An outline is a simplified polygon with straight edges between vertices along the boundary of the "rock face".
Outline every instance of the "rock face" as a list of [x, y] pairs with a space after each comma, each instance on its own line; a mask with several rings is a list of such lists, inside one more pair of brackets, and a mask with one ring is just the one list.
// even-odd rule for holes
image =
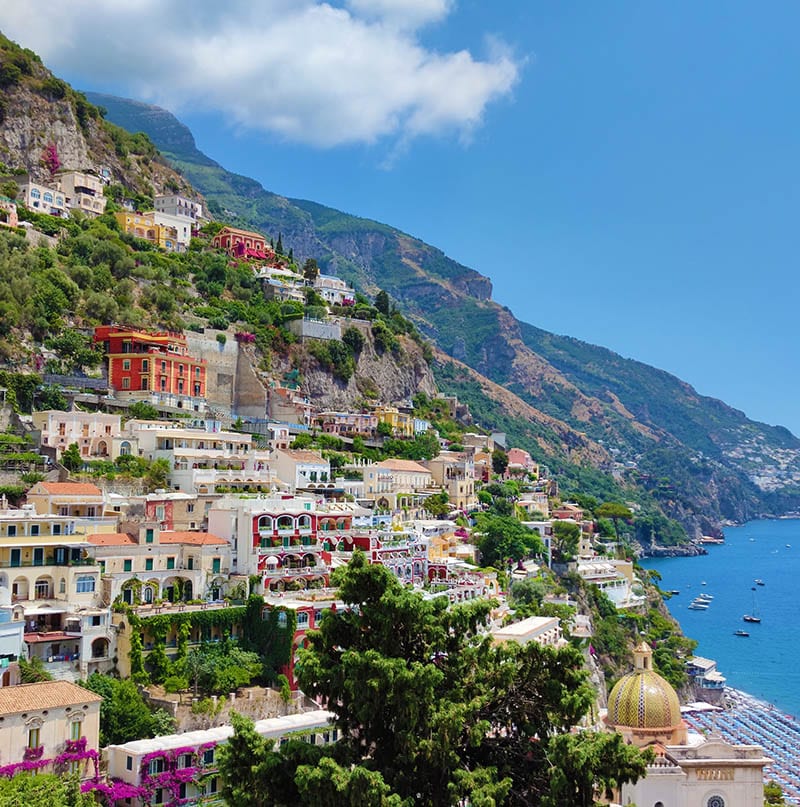
[[300, 346], [294, 349], [289, 356], [280, 361], [276, 369], [286, 372], [294, 367], [300, 370], [303, 379], [302, 392], [312, 398], [318, 408], [352, 410], [371, 400], [378, 399], [389, 402], [407, 401], [420, 391], [431, 397], [436, 393], [436, 383], [419, 345], [409, 338], [400, 337], [401, 350], [397, 356], [389, 351], [378, 352], [368, 329], [364, 329], [365, 344], [358, 356], [355, 373], [347, 382], [337, 379], [327, 370], [321, 366], [317, 359]]
[[[65, 84], [57, 79], [32, 54], [24, 57], [24, 71], [16, 82], [3, 88], [0, 109], [0, 160], [11, 170], [28, 173], [33, 180], [46, 185], [53, 180], [53, 175], [43, 159], [45, 149], [53, 146], [62, 170], [109, 169], [113, 180], [131, 191], [151, 195], [167, 186], [189, 192], [192, 187], [159, 157], [128, 152], [113, 139], [112, 130], [92, 106]], [[15, 51], [15, 46], [0, 35], [0, 60], [8, 59]]]

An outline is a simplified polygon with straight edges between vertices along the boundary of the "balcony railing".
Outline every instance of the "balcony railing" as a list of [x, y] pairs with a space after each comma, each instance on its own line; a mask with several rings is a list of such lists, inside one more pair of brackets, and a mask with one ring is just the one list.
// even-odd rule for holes
[[64, 560], [58, 561], [52, 556], [48, 556], [40, 561], [32, 559], [22, 559], [18, 561], [6, 560], [0, 560], [0, 568], [25, 568], [34, 567], [38, 568], [53, 567], [96, 566], [96, 561], [91, 558], [83, 558], [76, 560]]

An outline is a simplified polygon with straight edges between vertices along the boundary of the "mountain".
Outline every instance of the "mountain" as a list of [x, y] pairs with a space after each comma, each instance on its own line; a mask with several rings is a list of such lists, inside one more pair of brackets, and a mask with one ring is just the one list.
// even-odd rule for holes
[[[350, 215], [310, 201], [282, 197], [263, 188], [257, 181], [229, 172], [197, 149], [190, 131], [167, 110], [117, 97], [88, 93], [89, 99], [107, 109], [108, 118], [130, 131], [147, 132], [165, 156], [207, 198], [212, 211], [277, 236], [301, 259], [314, 256], [325, 270], [347, 278], [368, 294], [383, 288], [454, 363], [444, 358], [439, 364], [439, 385], [469, 398], [473, 411], [503, 423], [503, 406], [480, 398], [486, 390], [467, 372], [468, 367], [529, 405], [528, 422], [561, 423], [560, 452], [566, 471], [572, 450], [565, 435], [604, 449], [589, 452], [593, 466], [644, 488], [672, 515], [696, 532], [713, 531], [726, 521], [739, 521], [762, 514], [776, 514], [800, 508], [800, 441], [786, 429], [758, 423], [716, 399], [702, 396], [675, 376], [597, 346], [547, 332], [523, 322], [491, 299], [491, 280], [446, 256], [443, 252], [391, 226]], [[553, 452], [545, 449], [549, 438], [528, 429], [527, 442], [539, 445], [540, 455], [553, 463]], [[511, 431], [519, 424], [512, 418]]]

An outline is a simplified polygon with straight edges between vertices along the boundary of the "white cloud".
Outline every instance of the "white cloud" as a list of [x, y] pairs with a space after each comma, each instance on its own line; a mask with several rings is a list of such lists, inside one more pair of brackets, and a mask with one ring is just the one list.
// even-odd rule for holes
[[509, 94], [519, 77], [520, 63], [504, 48], [492, 47], [487, 58], [478, 59], [466, 50], [440, 53], [423, 46], [416, 33], [424, 25], [444, 19], [454, 6], [453, 0], [344, 0], [344, 8], [312, 0], [233, 0], [188, 4], [175, 0], [138, 0], [135, 4], [109, 0], [39, 0], [35, 3], [0, 4], [0, 27], [5, 34], [38, 52], [55, 71], [83, 78], [84, 88], [113, 90], [179, 110], [190, 108], [222, 111], [234, 125], [270, 132], [290, 140], [328, 148], [346, 143], [405, 142], [420, 135], [465, 134], [480, 123], [489, 102]]

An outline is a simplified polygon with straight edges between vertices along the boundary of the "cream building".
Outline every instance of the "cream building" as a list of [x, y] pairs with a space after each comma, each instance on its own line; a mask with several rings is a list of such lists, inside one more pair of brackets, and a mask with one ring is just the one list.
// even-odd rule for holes
[[620, 802], [624, 805], [663, 807], [762, 807], [764, 802], [763, 787], [763, 769], [770, 761], [759, 746], [731, 744], [714, 735], [703, 737], [688, 732], [682, 718], [677, 694], [668, 682], [652, 669], [652, 650], [643, 641], [634, 651], [635, 669], [617, 682], [609, 696], [606, 724], [623, 735], [627, 741], [641, 748], [652, 747], [656, 753], [655, 761], [647, 768], [646, 776], [635, 783], [622, 786]]
[[42, 446], [55, 447], [59, 456], [73, 443], [77, 443], [82, 457], [90, 458], [105, 458], [112, 455], [114, 438], [119, 437], [121, 430], [120, 416], [95, 412], [48, 410], [33, 412], [32, 419], [34, 428], [41, 433], [40, 442]]
[[96, 771], [93, 759], [98, 757], [100, 708], [102, 697], [88, 690], [67, 681], [52, 681], [0, 688], [0, 718], [2, 725], [0, 732], [0, 766], [5, 767], [25, 763], [36, 763], [41, 770], [50, 770], [61, 762], [59, 756], [69, 753], [70, 759], [63, 762], [67, 769], [79, 773], [84, 779], [94, 775]]

